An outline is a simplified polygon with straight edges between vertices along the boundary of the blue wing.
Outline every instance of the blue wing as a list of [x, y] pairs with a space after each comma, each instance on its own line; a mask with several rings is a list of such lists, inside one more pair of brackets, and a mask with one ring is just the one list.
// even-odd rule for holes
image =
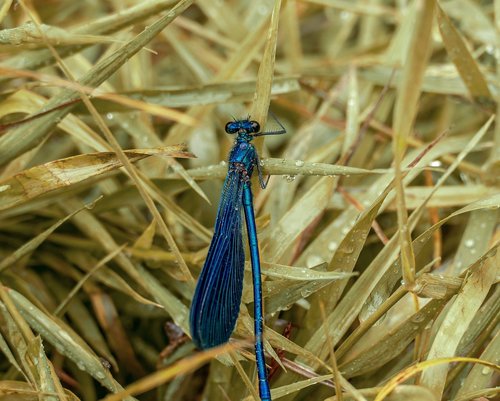
[[233, 171], [229, 171], [224, 184], [217, 215], [214, 232], [205, 263], [197, 283], [190, 311], [190, 325], [192, 338], [197, 347], [204, 349], [213, 347], [224, 343], [228, 341], [232, 333], [238, 316], [243, 284], [244, 261], [245, 259], [242, 238], [242, 199], [243, 183], [240, 173]]

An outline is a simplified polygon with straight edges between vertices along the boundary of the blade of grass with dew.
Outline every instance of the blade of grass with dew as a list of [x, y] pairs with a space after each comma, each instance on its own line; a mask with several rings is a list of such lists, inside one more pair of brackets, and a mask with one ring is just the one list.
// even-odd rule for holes
[[333, 179], [329, 177], [322, 177], [318, 181], [302, 198], [298, 200], [287, 213], [283, 216], [269, 235], [267, 244], [264, 245], [262, 250], [263, 260], [276, 263], [283, 263], [285, 258], [290, 256], [287, 251], [306, 227], [324, 211], [332, 194], [333, 186]]
[[[15, 356], [14, 355], [6, 341], [5, 338], [1, 332], [0, 335], [0, 349], [4, 355], [6, 357], [8, 362], [20, 373], [22, 373], [22, 369], [20, 365], [18, 363]], [[19, 351], [21, 350], [21, 347], [14, 346], [16, 350]], [[5, 326], [6, 326], [5, 321], [1, 323]], [[2, 319], [4, 318], [0, 317], [0, 319], [4, 320]], [[1, 311], [0, 314], [1, 315]]]
[[[354, 273], [336, 271], [332, 272], [317, 270], [306, 268], [298, 268], [289, 266], [278, 274], [266, 272], [267, 268], [262, 271], [263, 274], [273, 277], [282, 277], [282, 280], [276, 280], [265, 282], [263, 286], [263, 298], [265, 302], [265, 308], [266, 312], [271, 314], [281, 310], [287, 310], [292, 304], [317, 292], [334, 281], [342, 280], [346, 281], [350, 277], [354, 276]], [[252, 303], [252, 295], [250, 291], [244, 289], [243, 296], [243, 301], [247, 303]], [[300, 270], [305, 270], [307, 273], [301, 273]], [[288, 275], [289, 270], [292, 274]], [[294, 270], [298, 271], [295, 274]]]
[[448, 272], [454, 275], [459, 275], [464, 268], [476, 260], [478, 254], [482, 254], [486, 251], [491, 241], [494, 241], [494, 236], [496, 231], [496, 227], [498, 223], [498, 210], [481, 210], [472, 212], [466, 225], [451, 268], [448, 269]]
[[117, 302], [106, 292], [97, 290], [92, 295], [92, 305], [102, 330], [107, 338], [112, 338], [113, 340], [109, 345], [111, 350], [116, 354], [118, 360], [122, 366], [127, 366], [127, 371], [135, 375], [144, 375], [145, 371], [138, 359], [136, 353], [132, 347], [130, 334], [125, 331], [124, 321], [118, 313], [119, 302]]
[[[0, 210], [7, 209], [57, 190], [70, 187], [77, 183], [109, 172], [122, 166], [121, 162], [117, 159], [116, 154], [108, 152], [79, 155], [54, 161], [22, 171], [11, 178], [0, 181]], [[154, 155], [165, 155], [173, 157], [191, 157], [190, 153], [186, 152], [183, 145], [153, 149], [138, 149], [123, 151], [132, 163]]]
[[[292, 384], [287, 385], [272, 389], [271, 394], [273, 399], [278, 399], [286, 396], [292, 394], [297, 393], [301, 390], [322, 382], [324, 381], [331, 380], [333, 376], [332, 374], [327, 374], [329, 375], [324, 375], [304, 380], [298, 381]], [[243, 401], [248, 401], [252, 400], [248, 397], [243, 399]]]
[[57, 348], [58, 352], [66, 356], [79, 366], [78, 367], [87, 372], [105, 387], [114, 393], [123, 389], [118, 382], [113, 378], [108, 370], [104, 367], [99, 359], [80, 337], [71, 329], [60, 321], [45, 313], [28, 301], [25, 297], [13, 290], [9, 288], [8, 293], [23, 317], [33, 329], [37, 331], [42, 337]]
[[[495, 373], [493, 369], [486, 369], [482, 366], [475, 364], [465, 378], [462, 385], [455, 396], [454, 400], [459, 399], [467, 393], [480, 389], [487, 389], [491, 384], [491, 382]], [[497, 331], [491, 342], [489, 342], [484, 350], [480, 355], [479, 359], [499, 365], [498, 350], [500, 347], [500, 331]]]
[[[460, 163], [475, 147], [488, 131], [489, 128], [493, 121], [494, 117], [493, 115], [472, 137], [463, 147], [453, 163], [449, 167], [432, 188], [424, 202], [418, 206], [408, 219], [412, 226], [416, 224], [422, 213], [427, 203], [440, 186], [444, 184], [448, 178], [457, 168]], [[386, 299], [390, 290], [401, 277], [399, 272], [401, 269], [400, 262], [398, 259], [395, 263], [394, 268], [389, 270], [385, 273], [383, 278], [373, 291], [371, 298], [381, 301]], [[420, 243], [413, 241], [412, 249], [415, 254], [419, 253], [428, 239], [422, 241], [423, 235], [419, 235]], [[471, 205], [481, 204], [481, 200], [477, 203], [471, 204], [462, 209], [468, 211]], [[430, 229], [435, 230], [437, 224]], [[453, 212], [449, 217], [456, 216]], [[441, 221], [447, 221], [446, 218]]]
[[[0, 36], [0, 45], [3, 51], [27, 49], [35, 49], [45, 46], [44, 40], [41, 36], [36, 28], [30, 22], [17, 27], [2, 30]], [[44, 24], [41, 27], [44, 33], [45, 38], [54, 46], [64, 46], [93, 45], [103, 43], [108, 43], [114, 40], [106, 36], [93, 35], [75, 34], [61, 28]]]
[[[173, 186], [170, 180], [149, 179], [143, 174], [141, 174], [142, 178], [147, 180], [153, 192], [151, 194], [155, 202], [162, 206], [171, 213], [172, 217], [200, 239], [208, 243], [212, 235], [211, 231], [205, 227], [170, 198], [179, 190], [172, 190], [173, 194], [168, 193]], [[124, 198], [126, 198], [129, 206], [141, 206], [144, 202], [137, 190], [136, 186], [127, 186], [117, 190], [111, 194], [106, 196], [102, 201], [95, 209], [95, 213], [101, 213], [113, 210], [121, 206]], [[165, 258], [170, 260], [170, 257], [167, 257], [168, 252], [165, 252]], [[156, 250], [151, 254], [154, 258]], [[182, 253], [183, 257], [187, 256], [189, 258], [185, 253]], [[158, 253], [158, 257], [164, 257]]]
[[[75, 297], [72, 301], [60, 316], [64, 315], [70, 318], [74, 325], [75, 329], [94, 351], [101, 357], [108, 361], [115, 371], [119, 366], [110, 349], [93, 315], [84, 304], [79, 297]], [[62, 302], [65, 298], [70, 290], [68, 286], [63, 285], [60, 280], [56, 280], [53, 275], [47, 275], [44, 278], [55, 298], [56, 302]]]
[[260, 401], [260, 398], [257, 391], [247, 375], [244, 370], [242, 366], [238, 360], [234, 351], [229, 351], [229, 355], [238, 373], [238, 374], [244, 383], [246, 388], [251, 395], [250, 398], [254, 400], [255, 401]]
[[[255, 79], [235, 82], [216, 82], [203, 85], [201, 87], [171, 88], [167, 87], [163, 89], [161, 88], [137, 90], [120, 93], [121, 96], [126, 96], [132, 99], [139, 100], [146, 103], [150, 103], [168, 107], [192, 107], [196, 106], [229, 103], [235, 103], [249, 101], [253, 99], [256, 82]], [[284, 77], [280, 76], [273, 79], [271, 90], [271, 95], [282, 95], [298, 91], [300, 87], [296, 77]], [[103, 114], [111, 112], [121, 112], [135, 110], [135, 107], [129, 106], [123, 102], [119, 103], [107, 98], [96, 95], [92, 101], [95, 105]], [[76, 114], [86, 114], [89, 112], [85, 108], [78, 104], [73, 111]]]
[[420, 2], [415, 17], [415, 26], [409, 39], [409, 47], [403, 69], [402, 79], [398, 86], [394, 115], [393, 129], [394, 133], [392, 149], [394, 156], [397, 217], [400, 242], [403, 278], [407, 284], [412, 284], [415, 278], [415, 262], [413, 250], [411, 246], [411, 232], [408, 226], [408, 218], [403, 187], [401, 165], [407, 146], [407, 138], [410, 134], [417, 112], [417, 105], [421, 90], [421, 85], [428, 59], [431, 53], [432, 40], [431, 36], [434, 10], [434, 0], [424, 0]]
[[400, 355], [422, 330], [424, 327], [433, 322], [437, 315], [448, 301], [449, 297], [437, 300], [432, 300], [404, 320], [400, 321], [398, 327], [392, 327], [386, 335], [376, 339], [376, 341], [370, 340], [370, 342], [360, 339], [357, 344], [358, 348], [363, 347], [364, 349], [358, 351], [357, 355], [353, 357], [347, 354], [340, 364], [341, 369], [346, 378], [350, 378], [362, 375], [374, 371], [393, 359]]
[[80, 212], [87, 208], [93, 207], [91, 204], [72, 210], [66, 217], [57, 221], [57, 222], [40, 234], [33, 238], [0, 262], [0, 271], [7, 269], [24, 256], [25, 256], [31, 253], [43, 243], [47, 238], [53, 232], [64, 223], [68, 220], [76, 215]]
[[37, 362], [36, 365], [40, 380], [40, 385], [39, 389], [41, 394], [48, 393], [53, 393], [58, 395], [54, 399], [62, 400], [67, 398], [63, 387], [56, 373], [52, 364], [48, 358], [45, 352], [42, 340], [38, 335], [31, 343], [30, 346], [31, 352]]
[[54, 312], [55, 315], [62, 315], [69, 304], [84, 284], [98, 269], [102, 267], [108, 262], [112, 260], [118, 253], [122, 252], [126, 245], [125, 243], [114, 251], [107, 255], [102, 259], [84, 276], [78, 282], [65, 298], [58, 306]]
[[500, 287], [496, 286], [492, 293], [481, 306], [478, 312], [462, 337], [457, 348], [457, 355], [463, 355], [472, 354], [478, 352], [483, 349], [485, 342], [493, 336], [495, 335], [495, 331], [498, 320], [500, 309]]
[[339, 271], [325, 271], [325, 272], [313, 270], [309, 268], [283, 265], [267, 263], [263, 263], [262, 274], [269, 277], [294, 281], [324, 280], [330, 281], [331, 280], [345, 279], [354, 276], [354, 273]]
[[[169, 12], [147, 28], [133, 39], [107, 58], [99, 62], [77, 82], [83, 86], [96, 87], [107, 79], [131, 57], [136, 53], [170, 23], [191, 4], [193, 0], [181, 0]], [[71, 111], [71, 106], [65, 109], [57, 110], [19, 128], [15, 129], [0, 137], [0, 166], [33, 147], [37, 141], [48, 135], [57, 123]], [[50, 108], [78, 97], [78, 90], [66, 89], [61, 91], [47, 102], [44, 108]]]
[[[28, 114], [32, 116], [45, 104], [46, 98], [34, 92], [24, 89], [20, 89], [3, 101], [0, 105], [0, 116], [18, 113]], [[103, 139], [99, 136], [85, 123], [70, 113], [57, 126], [77, 141], [87, 145], [96, 151], [110, 151], [109, 147]], [[10, 177], [9, 170], [10, 164], [2, 173], [2, 177]], [[24, 163], [18, 167], [17, 172], [24, 167]], [[11, 163], [15, 163], [15, 158]]]
[[118, 393], [104, 397], [101, 401], [118, 401], [129, 395], [139, 394], [155, 388], [177, 376], [189, 373], [195, 370], [216, 356], [230, 351], [231, 350], [235, 349], [235, 346], [230, 344], [226, 344], [206, 351], [200, 352], [191, 357], [183, 359], [171, 366], [165, 368], [147, 376], [126, 387], [124, 390]]
[[375, 398], [375, 401], [382, 401], [397, 387], [399, 383], [403, 382], [420, 372], [426, 372], [426, 369], [443, 364], [447, 365], [447, 364], [456, 362], [477, 363], [495, 370], [500, 370], [500, 366], [486, 361], [475, 358], [462, 357], [456, 356], [457, 357], [442, 358], [424, 361], [411, 366], [396, 375], [382, 387]]
[[[42, 252], [37, 256], [40, 260], [57, 273], [67, 275], [76, 281], [80, 280], [83, 276], [75, 266], [84, 271], [90, 271], [92, 265], [98, 263], [86, 251], [80, 252], [76, 252], [69, 246], [64, 260], [48, 252]], [[157, 306], [159, 305], [141, 295], [130, 286], [126, 279], [110, 268], [105, 266], [95, 272], [93, 277], [99, 283], [126, 295], [138, 302], [147, 305], [152, 305]], [[54, 234], [47, 239], [50, 241]]]
[[467, 48], [464, 40], [458, 31], [454, 26], [447, 15], [440, 6], [438, 2], [436, 5], [439, 29], [445, 47], [449, 57], [456, 67], [470, 94], [473, 99], [481, 104], [487, 105], [492, 102], [492, 96], [486, 80], [479, 67], [476, 61]]
[[[427, 69], [423, 78], [421, 89], [423, 93], [446, 95], [452, 95], [464, 97], [469, 96], [469, 92], [458, 73], [454, 74], [449, 72], [449, 69], [442, 66], [435, 66]], [[392, 73], [393, 67], [378, 66], [370, 69], [360, 69], [360, 77], [378, 85], [384, 85]], [[397, 83], [401, 78], [401, 73], [396, 72], [394, 82]], [[493, 81], [490, 85], [498, 91], [498, 85]]]
[[[392, 170], [387, 170], [381, 169], [371, 170], [354, 167], [337, 165], [324, 163], [309, 162], [272, 158], [267, 158], [261, 161], [263, 173], [273, 175], [286, 175], [293, 177], [300, 175], [307, 176], [325, 176], [329, 177], [336, 176], [355, 176], [378, 175], [385, 174]], [[188, 174], [193, 178], [199, 180], [218, 178], [225, 178], [227, 167], [222, 165], [211, 165], [204, 167], [199, 167], [187, 170]], [[167, 175], [167, 179], [180, 179], [178, 174]]]
[[38, 401], [40, 398], [40, 396], [46, 397], [46, 399], [50, 399], [47, 397], [54, 397], [55, 399], [59, 399], [67, 401], [81, 401], [76, 395], [72, 393], [68, 390], [64, 389], [64, 395], [55, 393], [50, 393], [44, 392], [40, 394], [39, 390], [34, 390], [32, 386], [25, 382], [10, 380], [2, 380], [0, 383], [0, 394], [6, 394], [15, 395], [16, 398], [21, 398], [25, 401]]
[[[293, 304], [319, 291], [328, 285], [332, 280], [312, 280], [304, 282], [299, 282], [291, 283], [288, 280], [274, 281], [263, 284], [263, 296], [265, 303], [265, 312], [271, 314], [286, 310], [293, 306]], [[244, 293], [244, 301], [251, 302], [250, 293]]]
[[[266, 352], [275, 354], [269, 346], [267, 345], [272, 344], [274, 348], [282, 349], [293, 354], [301, 357], [305, 361], [313, 362], [320, 366], [327, 368], [327, 365], [320, 359], [312, 353], [268, 327], [266, 327]], [[249, 316], [248, 311], [240, 311], [240, 314], [235, 331], [240, 336], [244, 338], [250, 338], [253, 332], [253, 317]]]
[[[394, 235], [385, 246], [378, 254], [350, 288], [348, 292], [339, 302], [333, 312], [328, 315], [325, 323], [323, 325], [328, 325], [328, 330], [335, 346], [348, 329], [360, 311], [375, 285], [379, 281], [383, 274], [391, 265], [390, 261], [396, 258], [398, 250], [398, 239]], [[309, 340], [304, 347], [309, 351], [323, 358], [327, 357], [328, 351], [323, 341], [323, 335], [318, 334], [324, 332], [322, 326]]]
[[293, 177], [296, 175], [330, 176], [358, 176], [384, 174], [388, 170], [371, 170], [354, 167], [331, 164], [326, 163], [304, 162], [300, 160], [290, 160], [270, 158], [262, 160], [262, 166], [265, 173], [277, 175], [289, 175]]
[[[461, 290], [450, 306], [445, 317], [440, 326], [433, 341], [427, 356], [427, 360], [454, 355], [459, 342], [480, 306], [486, 297], [492, 285], [493, 286], [500, 271], [500, 255], [497, 251], [497, 247], [500, 243], [485, 255], [489, 258], [480, 258], [475, 269], [471, 269]], [[438, 367], [432, 367], [424, 372], [422, 376], [422, 384], [428, 387], [437, 394], [442, 394], [445, 384], [445, 380], [448, 370], [448, 365], [441, 365]], [[453, 327], [452, 333], [448, 332], [450, 327]]]
[[[126, 9], [122, 9], [118, 12], [93, 21], [88, 22], [77, 27], [72, 32], [75, 34], [92, 34], [103, 35], [110, 34], [129, 27], [164, 11], [175, 3], [175, 0], [148, 0]], [[0, 66], [10, 68], [25, 70], [33, 70], [54, 63], [53, 53], [46, 49], [41, 50], [27, 51], [14, 56], [1, 62]], [[77, 50], [82, 50], [86, 47], [79, 46], [77, 47], [69, 47], [59, 53], [65, 56], [72, 54]], [[0, 83], [7, 78], [0, 76]], [[3, 4], [8, 4], [10, 0]]]
[[[311, 144], [317, 136], [318, 129], [321, 128], [321, 120], [329, 111], [338, 94], [338, 89], [335, 87], [328, 92], [326, 98], [308, 122], [299, 129], [290, 140], [283, 154], [283, 160], [267, 159], [261, 162], [267, 166], [263, 169], [269, 174], [280, 174], [276, 171], [270, 172], [271, 165], [279, 169], [280, 163], [293, 169], [286, 169], [281, 173], [288, 175], [291, 179], [295, 177], [294, 166], [299, 167], [301, 172], [317, 171], [317, 164], [304, 162], [310, 152]], [[295, 194], [302, 180], [294, 180], [277, 181], [271, 182], [271, 188], [266, 194], [269, 198], [268, 205], [268, 209], [273, 219], [280, 219], [290, 207], [294, 200]], [[326, 171], [333, 166], [325, 163], [319, 167], [324, 167]], [[256, 198], [256, 206], [259, 202], [259, 198]], [[329, 151], [329, 156], [334, 160]], [[292, 159], [300, 159], [293, 162]], [[305, 167], [303, 171], [301, 167]], [[336, 185], [334, 182], [334, 189]]]
[[[430, 208], [440, 208], [461, 207], [474, 202], [491, 195], [495, 192], [494, 188], [489, 187], [481, 184], [476, 185], [472, 184], [467, 186], [455, 185], [447, 185], [439, 188], [428, 202], [427, 207]], [[419, 207], [433, 189], [429, 187], [419, 186], [413, 186], [405, 188], [406, 204], [408, 209], [415, 209]], [[390, 211], [395, 210], [395, 205], [391, 204], [385, 210]]]
[[[232, 56], [221, 68], [212, 80], [212, 82], [223, 82], [237, 77], [246, 69], [260, 49], [265, 37], [264, 33], [266, 28], [267, 21], [270, 16], [265, 15], [262, 19], [258, 21], [259, 25], [250, 32]], [[191, 127], [176, 124], [169, 132], [168, 138], [165, 140], [166, 144], [171, 144], [184, 141], [189, 137]], [[190, 108], [187, 114], [192, 117], [200, 121], [209, 113], [213, 110], [214, 106], [209, 105], [207, 106], [197, 106]]]
[[[137, 188], [157, 223], [160, 231], [168, 244], [176, 256], [177, 261], [185, 279], [192, 285], [194, 280], [187, 266], [171, 233], [155, 205], [151, 197], [148, 192], [148, 188], [142, 184], [147, 183], [147, 180], [141, 180], [138, 172], [132, 165], [123, 152], [118, 142], [92, 103], [85, 93], [81, 93], [81, 99], [91, 113], [104, 136], [110, 144], [124, 168], [137, 187]], [[46, 41], [46, 45], [50, 49], [67, 78], [74, 82], [73, 75], [64, 62], [59, 56], [54, 48]], [[160, 27], [164, 27], [170, 23], [172, 19], [167, 18], [167, 22], [161, 20], [153, 25], [156, 27], [156, 33], [161, 31]], [[43, 35], [37, 20], [30, 10], [21, 3], [24, 9], [30, 16], [32, 20]], [[171, 17], [175, 14], [172, 10], [166, 17]], [[186, 7], [180, 6], [182, 12], [189, 4], [188, 2]], [[149, 107], [155, 109], [155, 105], [149, 105]], [[174, 9], [174, 10], [183, 2], [181, 1]], [[199, 189], [195, 184], [194, 189]], [[135, 52], [139, 51], [136, 48]]]
[[[309, 257], [314, 256], [318, 263], [330, 260], [335, 250], [328, 247], [331, 242], [339, 243], [344, 235], [342, 228], [351, 226], [359, 214], [358, 209], [353, 206], [349, 206], [332, 222], [320, 232], [298, 259], [297, 263], [305, 265]], [[460, 138], [445, 138], [424, 154], [419, 162], [418, 166], [427, 165], [433, 160], [440, 158], [443, 155], [451, 153], [457, 153], [463, 150], [470, 141], [468, 137], [466, 138], [458, 137]], [[359, 197], [358, 201], [364, 205], [371, 205], [380, 193], [389, 183], [393, 178], [393, 174], [389, 173], [382, 176], [376, 181]], [[424, 146], [419, 149], [408, 153], [402, 164], [407, 165], [414, 160], [422, 152], [426, 152], [426, 146]], [[413, 169], [408, 172], [405, 182], [409, 182], [414, 180], [421, 170]], [[391, 192], [387, 197], [386, 203], [382, 205], [381, 210], [385, 209], [386, 205], [393, 201], [395, 195]]]
[[[76, 91], [76, 93], [92, 95], [120, 105], [128, 110], [135, 109], [144, 111], [152, 115], [166, 119], [176, 121], [182, 124], [195, 125], [195, 120], [189, 116], [179, 111], [156, 104], [146, 103], [140, 100], [134, 99], [115, 93], [105, 92], [101, 89], [96, 89], [92, 87], [81, 84], [73, 80], [66, 80], [53, 76], [40, 73], [21, 70], [15, 70], [4, 67], [0, 67], [0, 74], [15, 78], [28, 78], [45, 82], [62, 88], [71, 91]], [[72, 111], [81, 100], [77, 97], [61, 102], [61, 103], [44, 107], [36, 113], [27, 117], [23, 120], [13, 123], [11, 126], [7, 125], [2, 129], [20, 126], [54, 113], [58, 111], [67, 109]], [[47, 105], [52, 101], [48, 100]], [[85, 63], [85, 59], [80, 62]]]
[[[466, 37], [470, 37], [472, 40], [484, 45], [490, 45], [495, 46], [496, 43], [495, 20], [489, 17], [487, 9], [482, 8], [480, 4], [470, 0], [454, 0], [450, 2], [440, 2], [440, 6], [450, 19], [457, 22], [460, 29]], [[498, 15], [496, 11], [494, 15]]]
[[[152, 275], [139, 264], [134, 264], [128, 257], [123, 254], [119, 254], [116, 258], [116, 263], [160, 304], [164, 307], [166, 312], [171, 316], [175, 323], [187, 333], [189, 332], [187, 323], [188, 309], [180, 300], [169, 291]], [[91, 238], [96, 238], [101, 245], [107, 252], [111, 252], [119, 246], [100, 221], [95, 218], [92, 213], [86, 212], [79, 216], [75, 216], [73, 221], [80, 230]], [[64, 208], [77, 204], [75, 201], [69, 200], [60, 206]]]
[[348, 86], [347, 103], [347, 111], [346, 109], [347, 116], [345, 132], [345, 137], [342, 145], [342, 149], [341, 153], [344, 154], [349, 150], [355, 141], [359, 131], [360, 96], [358, 86], [358, 82], [357, 69], [354, 67], [350, 67], [348, 74], [348, 78], [349, 82]]
[[[257, 75], [256, 86], [251, 114], [251, 118], [260, 123], [262, 128], [265, 124], [265, 119], [268, 113], [269, 108], [272, 84], [274, 76], [274, 71], [276, 52], [276, 48], [278, 32], [278, 25], [280, 17], [281, 4], [281, 0], [275, 0], [273, 9], [271, 15], [270, 22], [263, 54]], [[259, 153], [262, 149], [263, 141], [262, 137], [260, 141], [256, 141], [256, 147]]]
[[12, 303], [12, 300], [6, 298], [5, 289], [2, 287], [0, 297], [6, 301], [0, 302], [0, 320], [2, 324], [2, 336], [9, 353], [14, 359], [16, 368], [30, 386], [37, 388], [38, 375], [30, 354], [29, 343], [34, 337], [28, 326]]
[[[369, 232], [383, 202], [388, 194], [394, 188], [392, 182], [379, 196], [377, 200], [367, 209], [361, 213], [355, 223], [348, 231], [339, 244], [329, 245], [330, 248], [335, 248], [334, 253], [327, 267], [328, 271], [336, 271], [349, 273], [353, 271], [360, 254], [363, 248]], [[324, 329], [318, 328], [314, 322], [323, 321], [326, 319], [319, 319], [318, 310], [321, 303], [329, 315], [334, 308], [348, 284], [348, 280], [344, 280], [333, 283], [318, 291], [311, 300], [312, 308], [311, 312], [307, 315], [306, 324], [309, 330], [304, 330], [302, 334], [302, 339], [304, 342], [311, 341], [316, 341], [320, 338], [324, 338]]]

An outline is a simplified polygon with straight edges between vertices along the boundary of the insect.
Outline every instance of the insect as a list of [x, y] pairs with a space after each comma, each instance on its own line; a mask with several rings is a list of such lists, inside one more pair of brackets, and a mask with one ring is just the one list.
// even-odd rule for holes
[[277, 135], [286, 133], [285, 129], [278, 120], [281, 130], [260, 133], [260, 123], [247, 119], [229, 121], [225, 127], [226, 133], [236, 135], [235, 143], [229, 155], [229, 167], [222, 191], [215, 224], [214, 233], [203, 268], [198, 280], [190, 311], [190, 326], [192, 338], [197, 347], [203, 349], [214, 347], [227, 342], [232, 334], [238, 316], [242, 293], [245, 256], [242, 235], [242, 211], [244, 212], [247, 230], [253, 276], [255, 351], [260, 395], [261, 401], [270, 401], [271, 397], [266, 370], [263, 342], [263, 310], [262, 306], [260, 261], [250, 179], [255, 168], [257, 169], [260, 185], [265, 189], [268, 180], [264, 182], [257, 151], [251, 142], [255, 137], [267, 135]]

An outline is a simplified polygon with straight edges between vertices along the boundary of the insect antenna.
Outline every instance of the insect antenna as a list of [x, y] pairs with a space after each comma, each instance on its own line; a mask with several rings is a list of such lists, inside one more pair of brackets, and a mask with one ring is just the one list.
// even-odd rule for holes
[[267, 131], [254, 134], [253, 136], [255, 137], [260, 136], [275, 135], [279, 135], [284, 134], [287, 132], [286, 129], [278, 119], [274, 113], [270, 111], [269, 112], [269, 113], [273, 118], [276, 122], [281, 128], [280, 130]]

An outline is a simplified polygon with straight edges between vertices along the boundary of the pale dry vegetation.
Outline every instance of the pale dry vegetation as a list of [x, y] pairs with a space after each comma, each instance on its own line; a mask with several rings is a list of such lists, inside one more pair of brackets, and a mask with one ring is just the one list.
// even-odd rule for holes
[[269, 130], [277, 129], [268, 109], [286, 126], [288, 134], [256, 141], [271, 183], [265, 191], [253, 184], [263, 267], [267, 351], [274, 400], [481, 400], [498, 394], [500, 292], [499, 288], [500, 124], [494, 119], [498, 109], [500, 66], [500, 0], [429, 0], [228, 0], [134, 1], [4, 0], [0, 5], [0, 390], [3, 400], [73, 400], [120, 399], [126, 395], [146, 400], [252, 400], [255, 396], [255, 370], [252, 351], [252, 310], [251, 275], [248, 269], [239, 320], [230, 346], [204, 352], [196, 351], [188, 336], [189, 303], [210, 241], [226, 159], [233, 140], [222, 131], [226, 121], [250, 115]]

